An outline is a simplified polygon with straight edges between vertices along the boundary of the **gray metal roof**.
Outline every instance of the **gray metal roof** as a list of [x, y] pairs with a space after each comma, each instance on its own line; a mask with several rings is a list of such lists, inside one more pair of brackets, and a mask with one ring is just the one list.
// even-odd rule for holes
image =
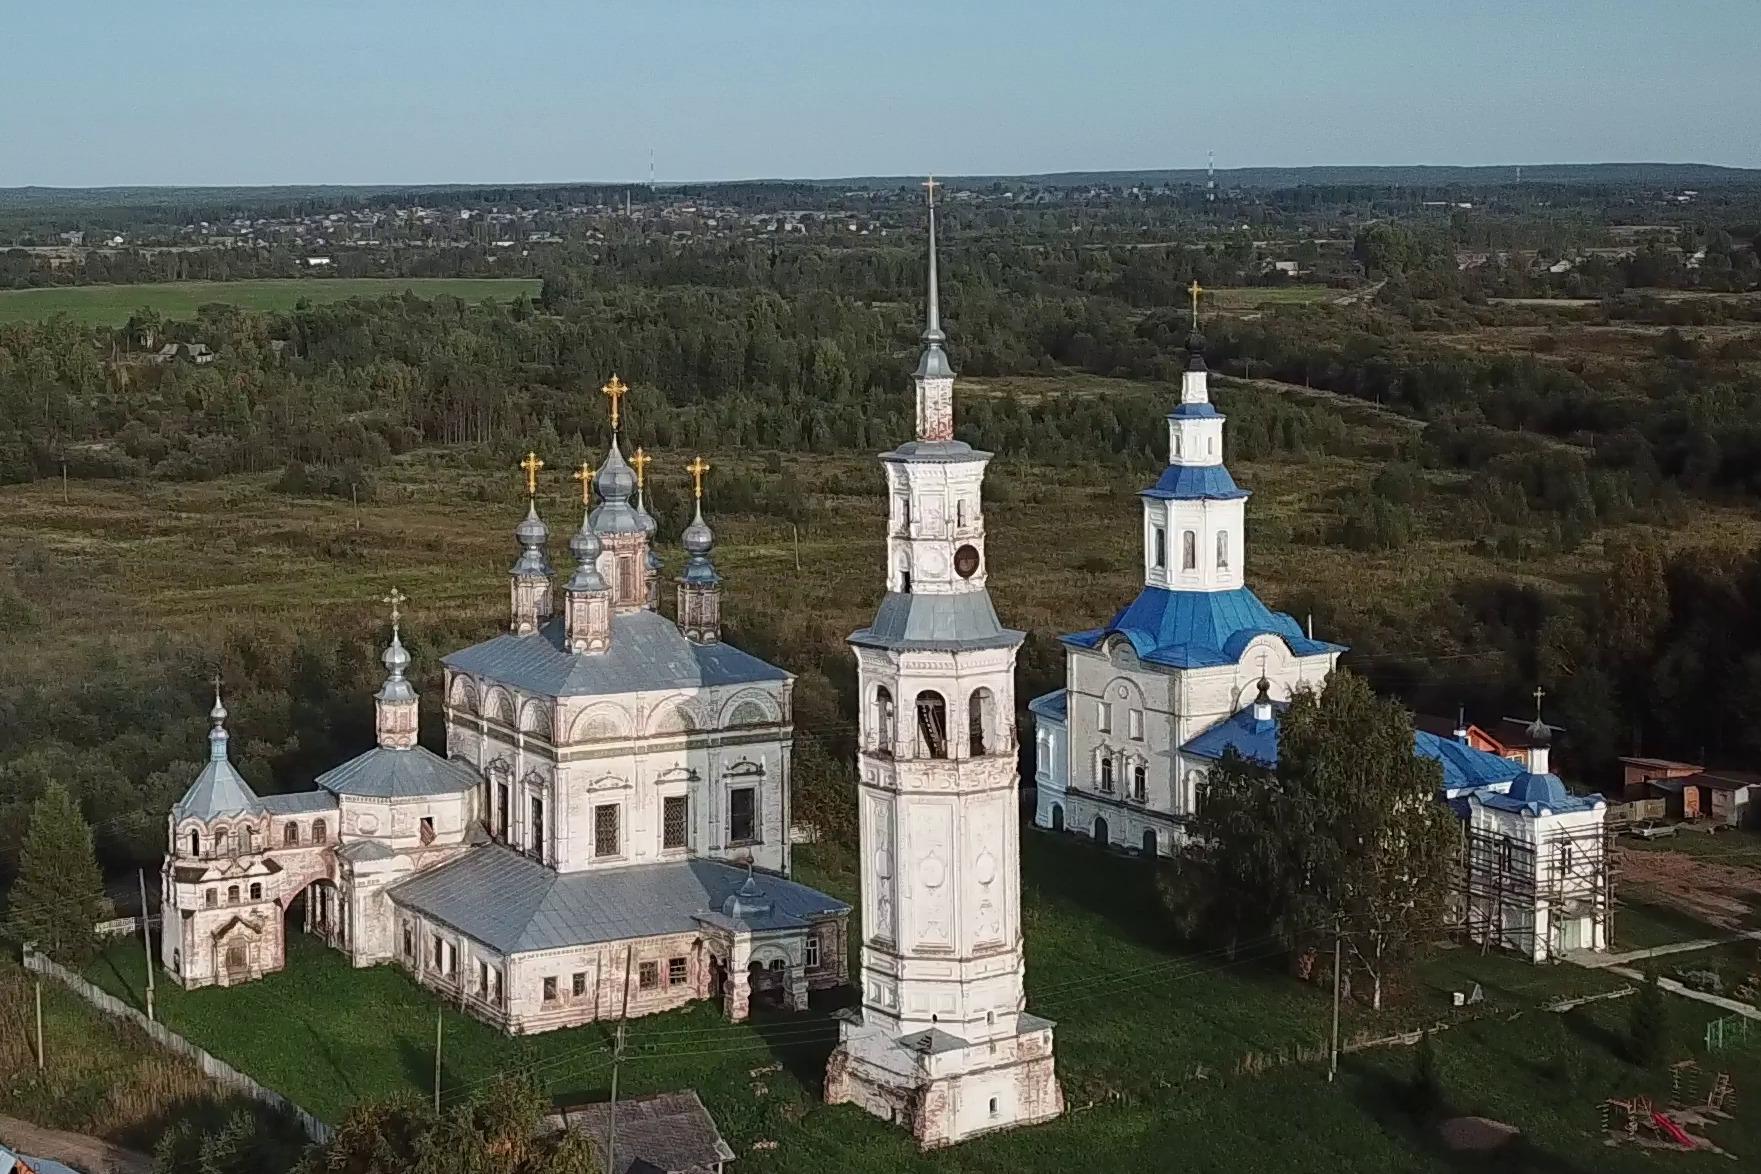
[[447, 795], [468, 791], [481, 784], [481, 778], [470, 767], [441, 758], [420, 745], [405, 749], [376, 747], [319, 776], [316, 785], [334, 794], [367, 798], [400, 799]]
[[[713, 1119], [692, 1090], [618, 1100], [616, 1107], [616, 1167], [608, 1174], [683, 1174], [717, 1169], [737, 1156], [721, 1136]], [[603, 1168], [611, 1130], [612, 1110], [607, 1102], [570, 1107], [551, 1118], [552, 1122], [582, 1131], [591, 1138]]]
[[274, 815], [287, 815], [336, 811], [338, 806], [335, 797], [322, 789], [263, 796], [260, 801], [262, 807]]
[[[727, 863], [702, 859], [561, 874], [500, 844], [478, 847], [456, 860], [414, 876], [389, 889], [395, 903], [447, 925], [505, 955], [696, 930], [701, 921], [728, 925], [729, 919], [719, 912], [748, 879], [746, 870]], [[781, 877], [761, 873], [757, 879], [771, 907], [764, 923], [746, 928], [768, 929], [802, 925], [811, 916], [848, 912], [848, 905], [826, 894]]]
[[934, 441], [910, 440], [881, 455], [882, 461], [895, 462], [911, 461], [916, 462], [966, 463], [989, 461], [991, 453], [973, 448], [965, 442], [956, 440]]
[[952, 649], [1009, 646], [1020, 642], [1024, 634], [1001, 627], [987, 590], [950, 594], [886, 593], [870, 626], [853, 633], [849, 640], [860, 645], [900, 649]]
[[338, 856], [355, 863], [390, 859], [397, 854], [381, 841], [370, 839], [358, 839], [346, 842], [335, 851]]
[[204, 820], [263, 810], [259, 798], [231, 764], [228, 755], [228, 734], [224, 727], [226, 711], [217, 694], [210, 716], [210, 759], [173, 809], [173, 819], [195, 818]]
[[686, 639], [674, 623], [654, 611], [638, 610], [613, 616], [610, 648], [601, 653], [569, 653], [564, 646], [564, 625], [561, 617], [552, 620], [540, 632], [525, 636], [505, 634], [443, 657], [443, 663], [454, 669], [548, 697], [615, 695], [647, 690], [680, 689], [789, 679], [789, 673], [726, 643], [698, 645]]

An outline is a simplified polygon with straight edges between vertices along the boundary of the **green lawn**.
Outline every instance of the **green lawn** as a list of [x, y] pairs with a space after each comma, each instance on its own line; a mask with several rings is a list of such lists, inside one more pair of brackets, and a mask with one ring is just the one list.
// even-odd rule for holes
[[[834, 1033], [825, 1008], [731, 1026], [709, 1005], [635, 1022], [619, 1088], [632, 1094], [688, 1086], [698, 1089], [749, 1172], [1016, 1171], [1161, 1169], [1173, 1162], [1193, 1170], [1441, 1171], [1463, 1168], [1398, 1106], [1411, 1052], [1383, 1047], [1348, 1056], [1340, 1082], [1329, 1087], [1316, 1061], [1327, 1025], [1327, 996], [1250, 953], [1238, 958], [1182, 948], [1164, 931], [1147, 864], [1035, 832], [1023, 837], [1030, 1007], [1057, 1020], [1058, 1066], [1071, 1112], [1048, 1126], [985, 1138], [924, 1158], [900, 1134], [851, 1108], [819, 1104], [821, 1072]], [[1603, 1151], [1595, 1134], [1598, 1099], [1656, 1087], [1657, 1079], [1630, 1068], [1614, 1054], [1628, 1005], [1615, 999], [1556, 1018], [1537, 1009], [1557, 994], [1611, 989], [1619, 979], [1574, 968], [1536, 968], [1461, 948], [1439, 952], [1390, 988], [1391, 1009], [1380, 1016], [1348, 1008], [1346, 1034], [1378, 1035], [1417, 1023], [1454, 1022], [1439, 1048], [1455, 1109], [1511, 1120], [1535, 1143], [1531, 1158], [1487, 1169], [1640, 1170], [1656, 1159], [1637, 1150]], [[288, 971], [255, 985], [185, 993], [162, 983], [158, 1000], [163, 1020], [330, 1120], [361, 1096], [400, 1091], [430, 1095], [436, 1003], [392, 967], [353, 972], [336, 955], [302, 938], [294, 941]], [[444, 1011], [444, 1094], [454, 1098], [501, 1069], [530, 1066], [559, 1098], [603, 1098], [609, 1087], [607, 1032], [598, 1026], [511, 1040], [452, 1011]], [[140, 947], [123, 945], [92, 969], [95, 980], [124, 997], [139, 998]], [[1682, 1055], [1699, 1038], [1711, 1009], [1671, 1000]], [[1738, 1154], [1761, 1153], [1761, 1123], [1752, 1116], [1718, 1140]], [[805, 865], [802, 877], [848, 896], [853, 878], [834, 862]], [[1738, 1054], [1732, 1059], [1739, 1089], [1761, 1089], [1761, 1056]], [[1467, 1012], [1451, 1012], [1447, 992], [1481, 983], [1486, 1001]], [[1566, 1063], [1581, 1075], [1565, 1080], [1556, 1069]]]
[[38, 319], [61, 312], [91, 324], [120, 325], [137, 309], [149, 308], [172, 317], [190, 317], [200, 305], [226, 302], [259, 311], [292, 309], [301, 300], [317, 303], [410, 292], [426, 297], [449, 295], [472, 301], [513, 298], [523, 293], [536, 297], [541, 284], [537, 279], [455, 278], [297, 278], [235, 281], [80, 286], [0, 291], [0, 322]]

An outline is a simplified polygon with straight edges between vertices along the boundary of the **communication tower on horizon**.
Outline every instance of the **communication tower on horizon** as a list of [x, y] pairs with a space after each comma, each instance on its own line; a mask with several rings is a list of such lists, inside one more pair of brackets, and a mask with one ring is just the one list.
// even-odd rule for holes
[[1207, 170], [1207, 202], [1215, 202], [1215, 160], [1214, 149], [1207, 153], [1208, 157]]

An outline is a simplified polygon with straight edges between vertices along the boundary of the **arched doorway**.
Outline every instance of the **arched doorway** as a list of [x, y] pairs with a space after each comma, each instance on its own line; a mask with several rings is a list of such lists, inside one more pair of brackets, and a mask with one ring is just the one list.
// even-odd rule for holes
[[1108, 826], [1104, 817], [1097, 816], [1094, 821], [1093, 828], [1093, 837], [1096, 844], [1103, 847], [1109, 844], [1110, 840]]
[[1057, 832], [1063, 832], [1065, 828], [1065, 815], [1061, 804], [1053, 804], [1051, 808], [1051, 829]]
[[1158, 853], [1157, 836], [1153, 829], [1146, 829], [1142, 836], [1142, 852], [1145, 857], [1154, 860]]
[[751, 1005], [755, 1008], [761, 1006], [774, 1009], [782, 1008], [785, 989], [785, 963], [780, 959], [772, 959], [768, 966], [755, 958], [748, 966], [748, 975]]

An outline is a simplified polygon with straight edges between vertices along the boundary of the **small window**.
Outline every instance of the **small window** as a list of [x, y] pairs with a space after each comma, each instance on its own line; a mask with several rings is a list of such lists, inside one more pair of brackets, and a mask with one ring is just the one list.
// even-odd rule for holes
[[290, 823], [284, 826], [283, 841], [285, 847], [296, 847], [299, 843], [299, 828], [297, 823]]
[[1166, 568], [1166, 532], [1162, 527], [1158, 526], [1152, 529], [1153, 551], [1153, 566], [1158, 569]]
[[1173, 455], [1177, 458], [1183, 455], [1183, 449], [1182, 436], [1180, 432], [1176, 431], [1173, 438]]
[[1146, 767], [1141, 764], [1133, 764], [1131, 772], [1131, 798], [1138, 802], [1145, 802], [1147, 788], [1147, 774]]
[[405, 922], [402, 926], [402, 954], [407, 959], [414, 959], [414, 950], [413, 929], [409, 922]]
[[227, 904], [237, 904], [240, 900], [240, 888], [236, 885], [230, 885], [227, 890]]
[[1144, 737], [1144, 715], [1142, 710], [1136, 709], [1131, 709], [1128, 714], [1128, 734], [1131, 739], [1141, 741]]
[[736, 844], [748, 844], [757, 842], [756, 804], [756, 789], [751, 787], [740, 787], [730, 790], [730, 842]]
[[901, 593], [909, 594], [912, 590], [911, 574], [910, 570], [902, 567], [900, 571], [900, 589]]
[[479, 960], [478, 965], [478, 996], [486, 1000], [489, 998], [491, 989], [490, 978], [490, 969], [486, 962]]
[[638, 988], [645, 991], [656, 989], [660, 984], [659, 962], [655, 961], [643, 961], [639, 965]]
[[190, 856], [200, 856], [200, 832], [196, 830], [192, 830], [189, 834]]
[[989, 1115], [996, 1118], [999, 1112], [999, 1099], [992, 1096], [989, 1100]]
[[668, 961], [667, 981], [669, 985], [677, 985], [686, 983], [688, 975], [688, 966], [686, 957], [672, 957]]
[[432, 953], [432, 963], [435, 970], [445, 973], [445, 944], [439, 934], [431, 935]]
[[809, 935], [805, 941], [805, 966], [810, 969], [820, 967], [820, 941], [818, 937]]
[[319, 820], [313, 823], [312, 839], [314, 844], [322, 844], [327, 842], [327, 831], [325, 821]]
[[261, 883], [251, 883], [249, 891], [250, 900], [259, 902], [262, 898], [262, 887]]
[[435, 838], [435, 826], [433, 817], [420, 817], [419, 826], [419, 839], [424, 845], [432, 844]]
[[214, 836], [214, 850], [217, 855], [225, 855], [228, 850], [229, 837], [228, 829], [223, 827], [215, 829]]
[[528, 832], [532, 855], [541, 863], [545, 858], [545, 845], [547, 837], [547, 830], [544, 817], [544, 804], [542, 799], [536, 796], [531, 796], [529, 806], [529, 827]]
[[546, 1003], [555, 1003], [558, 998], [558, 982], [556, 976], [544, 976], [542, 990], [542, 1001]]
[[1115, 790], [1114, 767], [1113, 760], [1109, 757], [1103, 757], [1100, 762], [1099, 782], [1100, 790], [1106, 793], [1111, 793]]
[[604, 804], [594, 807], [594, 851], [596, 857], [613, 857], [619, 854], [620, 842], [620, 807], [615, 804]]
[[1111, 712], [1111, 703], [1101, 700], [1097, 705], [1097, 727], [1100, 733], [1110, 733], [1112, 729]]
[[241, 838], [242, 850], [244, 853], [249, 854], [255, 851], [254, 838], [254, 829], [248, 825], [241, 828]]
[[217, 906], [218, 902], [218, 894], [216, 889], [209, 888], [204, 894], [204, 903], [206, 907], [213, 908]]
[[1182, 569], [1188, 571], [1195, 570], [1197, 563], [1196, 548], [1197, 550], [1196, 531], [1188, 530], [1183, 532], [1182, 543], [1183, 547], [1182, 562]]
[[967, 526], [966, 503], [963, 499], [956, 502], [956, 528], [963, 529]]
[[1217, 569], [1227, 569], [1229, 565], [1229, 539], [1227, 530], [1220, 530], [1217, 534], [1216, 565]]
[[662, 850], [682, 849], [687, 846], [688, 816], [688, 797], [682, 796], [667, 796], [663, 800], [663, 831]]
[[586, 993], [587, 977], [586, 972], [574, 972], [571, 981], [571, 992], [573, 997], [580, 998]]
[[1215, 455], [1216, 451], [1216, 437], [1207, 437], [1207, 455]]

